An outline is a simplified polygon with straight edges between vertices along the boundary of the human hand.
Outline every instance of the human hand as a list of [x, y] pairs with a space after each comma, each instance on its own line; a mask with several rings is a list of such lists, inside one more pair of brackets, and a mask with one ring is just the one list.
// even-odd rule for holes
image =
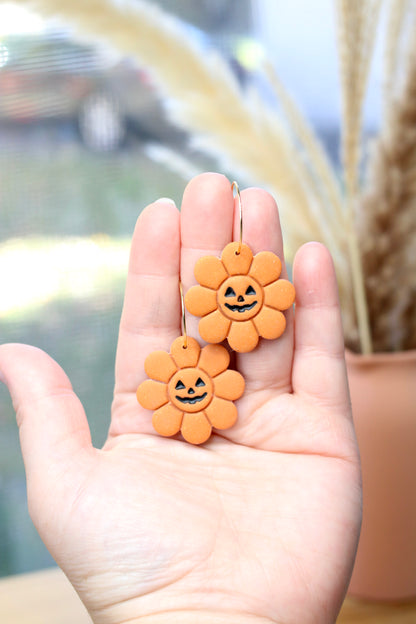
[[[239, 226], [230, 184], [222, 175], [205, 174], [192, 180], [185, 191], [181, 213], [164, 199], [143, 210], [134, 234], [116, 361], [116, 380], [110, 432], [103, 449], [93, 449], [85, 413], [63, 370], [43, 351], [23, 345], [0, 346], [0, 373], [10, 389], [17, 415], [28, 486], [28, 500], [31, 516], [45, 544], [73, 584], [96, 624], [146, 623], [281, 624], [333, 623], [347, 589], [359, 533], [361, 502], [359, 462], [348, 397], [341, 324], [334, 270], [328, 251], [316, 242], [300, 248], [293, 269], [297, 298], [295, 315], [288, 311], [286, 332], [276, 341], [261, 340], [254, 352], [236, 355], [235, 366], [245, 376], [246, 392], [237, 403], [239, 418], [234, 428], [213, 435], [205, 445], [196, 447], [178, 439], [162, 438], [153, 431], [150, 412], [139, 407], [134, 393], [144, 377], [143, 362], [153, 349], [167, 350], [181, 331], [179, 277], [186, 291], [194, 283], [193, 268], [200, 255], [219, 255], [226, 243], [239, 238]], [[282, 257], [282, 241], [276, 205], [267, 193], [256, 188], [243, 191], [244, 239], [254, 251], [270, 250]], [[197, 337], [197, 319], [187, 316], [188, 334]]]

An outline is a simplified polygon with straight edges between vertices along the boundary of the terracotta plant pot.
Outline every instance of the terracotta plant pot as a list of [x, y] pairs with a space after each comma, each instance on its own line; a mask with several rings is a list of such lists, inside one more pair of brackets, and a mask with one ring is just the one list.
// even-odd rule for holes
[[374, 354], [367, 357], [346, 352], [354, 420], [361, 456], [363, 480], [363, 523], [356, 561], [349, 590], [351, 595], [374, 600], [402, 600], [416, 597], [416, 351], [398, 353]]

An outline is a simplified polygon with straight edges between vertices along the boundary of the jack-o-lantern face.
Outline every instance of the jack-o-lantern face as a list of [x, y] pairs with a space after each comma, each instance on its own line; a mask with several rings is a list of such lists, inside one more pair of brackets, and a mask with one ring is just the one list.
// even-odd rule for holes
[[259, 283], [250, 276], [246, 275], [232, 276], [225, 280], [218, 291], [218, 303], [220, 309], [226, 317], [234, 321], [245, 321], [252, 318], [261, 310], [263, 303], [263, 290]]
[[199, 412], [207, 407], [213, 398], [213, 385], [209, 376], [203, 370], [196, 368], [185, 368], [178, 371], [171, 379], [168, 385], [168, 392], [171, 402], [182, 411], [190, 413]]

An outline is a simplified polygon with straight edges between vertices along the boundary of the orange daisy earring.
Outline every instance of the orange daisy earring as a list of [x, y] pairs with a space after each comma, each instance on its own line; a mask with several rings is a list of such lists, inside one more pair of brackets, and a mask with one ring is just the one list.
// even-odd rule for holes
[[210, 438], [213, 429], [223, 430], [232, 427], [237, 419], [237, 409], [233, 401], [242, 396], [245, 384], [243, 376], [236, 371], [228, 369], [230, 358], [228, 351], [223, 346], [210, 344], [202, 348], [196, 340], [187, 336], [186, 332], [185, 311], [181, 288], [183, 335], [175, 339], [170, 348], [170, 353], [163, 351], [152, 352], [145, 360], [144, 369], [149, 378], [139, 385], [137, 392], [138, 401], [145, 409], [154, 410], [152, 421], [154, 428], [160, 435], [170, 437], [180, 432], [185, 440], [193, 444], [202, 444]]
[[269, 251], [262, 251], [254, 256], [249, 246], [242, 242], [242, 210], [240, 194], [237, 183], [233, 181], [232, 186], [238, 198], [240, 217], [240, 241], [227, 244], [220, 258], [213, 256], [205, 256], [199, 259], [195, 266], [194, 273], [199, 285], [191, 287], [185, 295], [185, 306], [191, 314], [202, 317], [199, 323], [199, 332], [202, 338], [209, 343], [219, 343], [226, 339], [233, 350], [239, 352], [250, 352], [257, 346], [259, 338], [276, 339], [282, 335], [286, 326], [286, 321], [283, 311], [291, 307], [295, 299], [295, 288], [288, 280], [280, 279], [282, 264], [278, 256]]

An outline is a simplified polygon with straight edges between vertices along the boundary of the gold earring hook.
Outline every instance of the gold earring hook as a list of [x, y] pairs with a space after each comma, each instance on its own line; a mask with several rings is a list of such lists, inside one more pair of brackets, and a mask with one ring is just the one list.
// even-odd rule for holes
[[243, 222], [242, 205], [240, 192], [238, 184], [236, 181], [233, 181], [231, 185], [234, 201], [237, 196], [238, 201], [239, 211], [239, 223], [240, 227], [239, 238], [239, 244], [238, 249], [236, 253], [240, 254], [242, 246], [243, 230]]
[[186, 349], [188, 345], [187, 333], [186, 326], [186, 317], [185, 312], [184, 295], [183, 290], [182, 283], [183, 282], [179, 281], [179, 286], [181, 303], [182, 321], [182, 331], [184, 338], [184, 343], [183, 348]]

